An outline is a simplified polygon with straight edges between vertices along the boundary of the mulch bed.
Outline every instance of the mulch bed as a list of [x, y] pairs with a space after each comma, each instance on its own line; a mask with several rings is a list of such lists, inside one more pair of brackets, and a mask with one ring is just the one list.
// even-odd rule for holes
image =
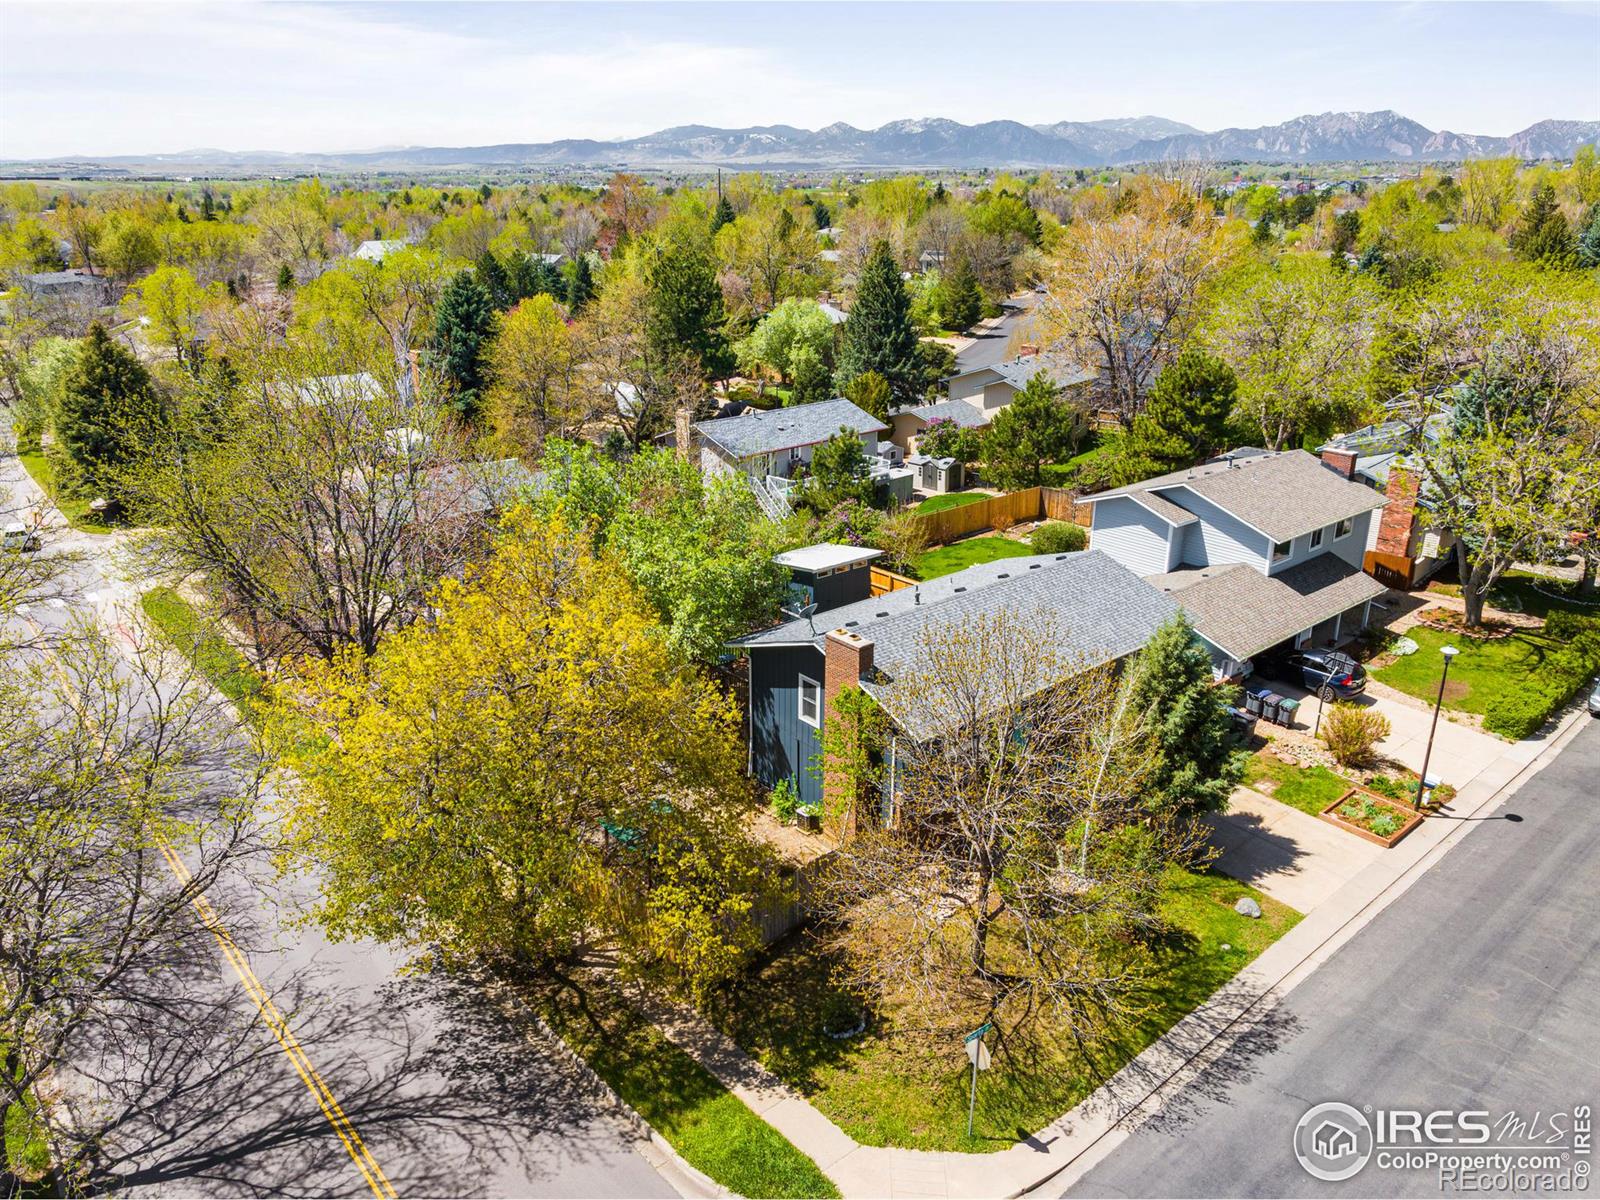
[[1485, 641], [1502, 639], [1511, 636], [1518, 631], [1518, 627], [1499, 620], [1486, 620], [1477, 628], [1467, 629], [1464, 614], [1453, 609], [1435, 606], [1425, 609], [1418, 614], [1417, 624], [1445, 632]]

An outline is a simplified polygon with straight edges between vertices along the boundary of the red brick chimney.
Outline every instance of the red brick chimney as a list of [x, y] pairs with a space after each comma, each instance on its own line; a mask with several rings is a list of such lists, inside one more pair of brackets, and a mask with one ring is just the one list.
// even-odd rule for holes
[[1397, 465], [1391, 467], [1385, 489], [1388, 500], [1379, 517], [1379, 530], [1374, 549], [1382, 553], [1408, 557], [1417, 505], [1418, 477], [1410, 470]]
[[[845, 629], [834, 629], [825, 637], [824, 704], [824, 727], [832, 715], [835, 698], [846, 688], [857, 685], [872, 671], [874, 648], [873, 642]], [[827, 770], [825, 764], [823, 784], [824, 812], [838, 815], [830, 818], [838, 823], [830, 831], [840, 843], [852, 837], [857, 827], [856, 797], [846, 796], [846, 782]]]
[[1326, 449], [1321, 452], [1320, 458], [1323, 464], [1338, 473], [1347, 480], [1353, 479], [1355, 471], [1356, 457], [1354, 452]]

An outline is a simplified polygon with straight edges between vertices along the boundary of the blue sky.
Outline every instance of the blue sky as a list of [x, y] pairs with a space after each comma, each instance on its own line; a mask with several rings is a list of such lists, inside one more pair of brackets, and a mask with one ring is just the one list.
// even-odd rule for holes
[[151, 3], [129, 0], [112, 5], [55, 0], [50, 3], [0, 2], [0, 157], [165, 152], [201, 147], [329, 152], [399, 144], [461, 145], [637, 135], [675, 124], [821, 126], [838, 120], [869, 128], [900, 117], [945, 116], [966, 122], [1007, 118], [1029, 123], [1158, 113], [1204, 128], [1273, 123], [1308, 112], [1392, 108], [1433, 128], [1504, 136], [1545, 117], [1600, 119], [1600, 0], [1578, 3], [992, 3], [445, 4]]

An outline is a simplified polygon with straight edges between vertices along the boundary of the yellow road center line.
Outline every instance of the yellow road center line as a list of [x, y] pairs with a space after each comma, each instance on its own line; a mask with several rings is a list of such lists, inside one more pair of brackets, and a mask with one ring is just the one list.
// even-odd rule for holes
[[[271, 1030], [299, 1077], [315, 1099], [373, 1193], [381, 1200], [397, 1200], [397, 1194], [332, 1092], [315, 1068], [278, 1008], [206, 897], [197, 893], [190, 900], [202, 922], [217, 940], [227, 960]], [[192, 881], [192, 875], [165, 838], [158, 838], [158, 845], [172, 873], [184, 886]]]

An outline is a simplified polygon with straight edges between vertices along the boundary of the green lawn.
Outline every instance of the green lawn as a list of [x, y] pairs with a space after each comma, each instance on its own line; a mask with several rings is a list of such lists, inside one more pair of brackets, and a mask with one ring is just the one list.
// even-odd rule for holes
[[249, 663], [195, 607], [171, 588], [160, 587], [144, 593], [140, 600], [144, 612], [174, 646], [194, 663], [197, 670], [237, 707], [246, 719], [252, 718], [255, 703], [261, 696], [263, 681]]
[[[1506, 573], [1490, 592], [1487, 604], [1503, 611], [1523, 613], [1542, 618], [1548, 617], [1552, 611], [1566, 611], [1582, 615], [1600, 615], [1600, 605], [1592, 604], [1585, 605], [1562, 599], [1562, 594], [1574, 585], [1528, 572], [1512, 571]], [[1434, 583], [1429, 585], [1427, 591], [1452, 596], [1460, 596], [1460, 584]]]
[[1025, 556], [1034, 553], [1027, 544], [997, 536], [970, 538], [928, 551], [917, 559], [915, 574], [925, 581], [977, 564], [995, 561], [1006, 557]]
[[1265, 751], [1253, 754], [1248, 760], [1244, 783], [1277, 800], [1315, 816], [1351, 788], [1354, 783], [1323, 766], [1306, 767], [1285, 763]]
[[89, 510], [89, 501], [57, 495], [53, 469], [42, 450], [36, 449], [24, 451], [19, 447], [18, 456], [25, 469], [48, 495], [73, 527], [85, 531], [99, 533], [108, 532], [111, 526], [100, 517]]
[[[999, 1058], [979, 1082], [974, 1137], [965, 1134], [969, 1074], [959, 1046], [929, 1046], [914, 1030], [898, 1037], [878, 1021], [860, 1038], [836, 1042], [822, 1033], [820, 1014], [838, 992], [836, 967], [813, 935], [804, 931], [784, 943], [762, 969], [711, 1006], [714, 1021], [854, 1138], [867, 1145], [986, 1153], [998, 1151], [1028, 1137], [1078, 1103], [1108, 1077], [1198, 1005], [1299, 920], [1301, 915], [1243, 884], [1214, 873], [1173, 872], [1162, 907], [1171, 929], [1153, 948], [1156, 972], [1141, 1000], [1143, 1016], [1107, 1030], [1088, 1058], [1076, 1052], [1067, 1036], [1043, 1038], [1046, 1049], [1035, 1058]], [[1233, 912], [1232, 904], [1246, 894], [1257, 900], [1265, 915], [1256, 921]]]
[[932, 496], [918, 504], [913, 511], [921, 516], [991, 499], [987, 494], [979, 492], [959, 492]]
[[4, 1113], [3, 1128], [3, 1157], [0, 1161], [0, 1174], [6, 1175], [12, 1187], [7, 1194], [24, 1197], [51, 1196], [58, 1194], [49, 1177], [51, 1173], [50, 1152], [30, 1094], [26, 1103], [8, 1105]]
[[836, 1197], [840, 1193], [814, 1163], [743, 1103], [697, 1063], [611, 993], [597, 986], [579, 993], [572, 989], [545, 988], [536, 1005], [560, 1037], [691, 1164], [737, 1195], [749, 1197]]
[[1424, 627], [1414, 627], [1405, 633], [1418, 644], [1418, 651], [1372, 672], [1377, 680], [1432, 704], [1437, 696], [1443, 664], [1441, 648], [1450, 643], [1461, 651], [1451, 664], [1443, 702], [1445, 708], [1482, 715], [1502, 695], [1525, 689], [1537, 679], [1546, 656], [1560, 649], [1563, 644], [1537, 631], [1520, 630], [1510, 637], [1494, 640], [1479, 640]]

